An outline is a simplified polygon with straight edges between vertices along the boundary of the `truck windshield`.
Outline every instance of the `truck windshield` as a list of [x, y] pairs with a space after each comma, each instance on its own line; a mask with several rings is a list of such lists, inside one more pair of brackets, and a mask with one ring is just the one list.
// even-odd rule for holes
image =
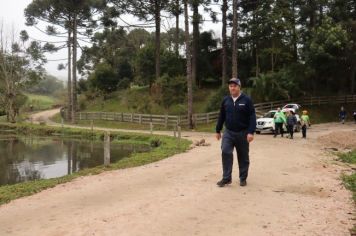
[[262, 117], [267, 118], [273, 118], [275, 113], [276, 112], [269, 112], [267, 113]]

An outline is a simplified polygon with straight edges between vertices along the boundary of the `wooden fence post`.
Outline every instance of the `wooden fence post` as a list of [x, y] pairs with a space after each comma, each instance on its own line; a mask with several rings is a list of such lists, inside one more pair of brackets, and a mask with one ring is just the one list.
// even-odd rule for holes
[[152, 136], [153, 132], [153, 125], [151, 121], [150, 123], [150, 133]]
[[110, 133], [108, 132], [106, 132], [104, 138], [104, 166], [106, 166], [106, 167], [110, 165]]
[[178, 147], [180, 150], [181, 140], [181, 128], [182, 127], [178, 126]]
[[[62, 136], [64, 136], [64, 120], [65, 119], [61, 118], [61, 126]], [[31, 119], [32, 121], [32, 118]]]

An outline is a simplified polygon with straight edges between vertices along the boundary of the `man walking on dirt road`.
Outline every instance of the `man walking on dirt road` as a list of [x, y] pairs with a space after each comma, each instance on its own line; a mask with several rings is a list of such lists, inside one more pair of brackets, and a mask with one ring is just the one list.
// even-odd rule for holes
[[216, 127], [216, 136], [217, 140], [221, 140], [221, 131], [225, 123], [225, 129], [222, 139], [222, 156], [223, 178], [216, 184], [220, 187], [223, 187], [228, 184], [231, 184], [232, 180], [233, 154], [234, 147], [236, 148], [239, 167], [240, 186], [246, 186], [246, 180], [248, 176], [249, 162], [249, 143], [253, 141], [256, 127], [256, 118], [255, 109], [252, 100], [247, 96], [241, 92], [241, 84], [240, 80], [236, 78], [233, 78], [228, 81], [230, 96], [225, 96], [221, 104], [219, 118]]

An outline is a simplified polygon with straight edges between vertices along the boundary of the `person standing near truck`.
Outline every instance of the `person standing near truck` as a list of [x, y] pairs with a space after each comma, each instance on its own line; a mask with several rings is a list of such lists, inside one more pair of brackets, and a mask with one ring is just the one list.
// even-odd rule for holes
[[284, 132], [283, 128], [283, 124], [287, 123], [286, 122], [286, 118], [283, 112], [279, 107], [277, 110], [277, 111], [274, 116], [275, 129], [274, 132], [274, 139], [279, 133], [280, 131], [281, 137], [283, 137]]
[[289, 110], [291, 111], [288, 111], [288, 115], [286, 119], [287, 126], [287, 130], [289, 134], [289, 138], [292, 139], [293, 139], [294, 130], [294, 126], [295, 127], [297, 123], [297, 119], [293, 111]]
[[310, 127], [311, 123], [310, 124], [310, 119], [308, 115], [308, 113], [305, 109], [302, 113], [301, 119], [302, 131], [302, 138], [306, 138], [307, 127]]
[[339, 117], [342, 124], [346, 123], [345, 122], [345, 118], [346, 120], [347, 113], [343, 106], [342, 105], [340, 112], [339, 113]]

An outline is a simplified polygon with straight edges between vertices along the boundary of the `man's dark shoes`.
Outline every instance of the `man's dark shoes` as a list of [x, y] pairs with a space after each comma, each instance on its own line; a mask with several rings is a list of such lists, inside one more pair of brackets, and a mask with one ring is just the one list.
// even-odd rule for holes
[[246, 186], [247, 185], [247, 181], [245, 180], [241, 180], [240, 182], [240, 186]]
[[219, 187], [224, 187], [226, 185], [231, 184], [231, 180], [222, 179], [222, 181], [221, 179], [218, 183], [217, 181], [217, 184]]

